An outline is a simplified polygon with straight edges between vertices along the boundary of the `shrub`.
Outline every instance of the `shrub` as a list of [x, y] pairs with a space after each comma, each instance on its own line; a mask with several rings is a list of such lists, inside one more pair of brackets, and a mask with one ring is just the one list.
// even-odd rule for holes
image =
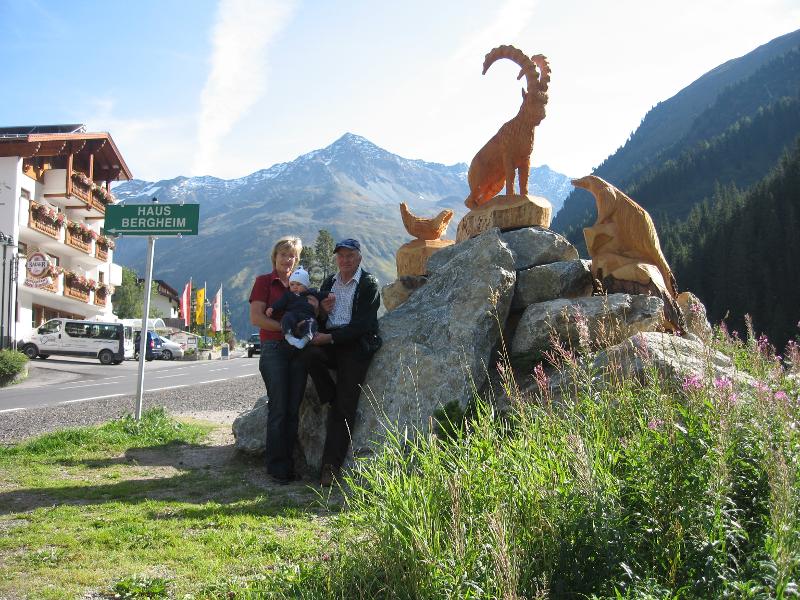
[[21, 352], [13, 350], [0, 350], [0, 381], [7, 381], [12, 379], [22, 372], [28, 361], [27, 356]]

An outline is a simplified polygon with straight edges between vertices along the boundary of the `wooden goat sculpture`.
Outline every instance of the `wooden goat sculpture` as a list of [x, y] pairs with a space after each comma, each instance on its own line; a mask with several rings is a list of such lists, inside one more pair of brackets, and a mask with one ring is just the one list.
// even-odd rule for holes
[[522, 105], [517, 115], [502, 126], [474, 157], [469, 168], [468, 179], [471, 193], [465, 201], [467, 208], [474, 209], [487, 202], [500, 192], [505, 184], [507, 194], [514, 194], [515, 171], [519, 172], [520, 195], [527, 195], [530, 161], [534, 140], [534, 128], [545, 118], [545, 106], [548, 100], [547, 91], [551, 73], [548, 61], [543, 55], [527, 56], [520, 50], [508, 44], [493, 49], [486, 55], [483, 67], [483, 75], [495, 61], [504, 58], [514, 61], [521, 69], [517, 79], [526, 76], [527, 90], [522, 90]]

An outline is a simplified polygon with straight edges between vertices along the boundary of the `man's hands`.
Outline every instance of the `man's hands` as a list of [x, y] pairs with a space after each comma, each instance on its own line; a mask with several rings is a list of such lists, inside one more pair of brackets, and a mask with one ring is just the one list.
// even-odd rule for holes
[[329, 314], [332, 310], [335, 302], [335, 294], [331, 293], [321, 302], [321, 307], [325, 312]]
[[270, 307], [266, 309], [265, 315], [270, 318], [272, 317], [273, 309]]
[[310, 342], [313, 345], [319, 346], [333, 344], [333, 339], [331, 334], [317, 332], [314, 336]]

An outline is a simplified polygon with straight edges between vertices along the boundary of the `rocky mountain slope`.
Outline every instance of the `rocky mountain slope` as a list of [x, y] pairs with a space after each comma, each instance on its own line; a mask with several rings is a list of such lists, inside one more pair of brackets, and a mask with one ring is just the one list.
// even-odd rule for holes
[[[191, 276], [196, 285], [206, 281], [211, 294], [221, 284], [230, 309], [233, 326], [240, 336], [251, 330], [247, 317], [247, 298], [255, 275], [269, 270], [269, 251], [274, 241], [284, 235], [298, 235], [308, 244], [313, 243], [319, 229], [326, 229], [336, 238], [355, 237], [362, 241], [365, 267], [376, 274], [383, 284], [395, 279], [394, 253], [400, 245], [411, 239], [402, 226], [398, 205], [404, 201], [420, 216], [432, 216], [447, 207], [457, 212], [446, 237], [455, 237], [455, 225], [467, 210], [462, 203], [468, 194], [467, 164], [446, 165], [399, 157], [356, 135], [347, 133], [330, 145], [239, 179], [225, 180], [212, 177], [182, 177], [156, 182], [132, 180], [113, 189], [120, 202], [143, 203], [156, 196], [161, 203], [186, 202], [201, 204], [200, 234], [179, 239], [158, 239], [153, 273], [179, 290]], [[568, 178], [544, 166], [531, 169], [531, 193], [548, 198], [557, 211], [572, 188]], [[146, 248], [144, 239], [122, 238], [118, 244], [114, 261], [143, 272]]]

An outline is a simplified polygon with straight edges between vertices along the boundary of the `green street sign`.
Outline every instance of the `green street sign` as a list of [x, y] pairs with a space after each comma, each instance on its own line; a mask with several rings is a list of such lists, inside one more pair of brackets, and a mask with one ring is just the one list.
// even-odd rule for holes
[[117, 235], [162, 236], [183, 235], [197, 235], [199, 222], [199, 204], [153, 204], [112, 205], [106, 206], [105, 223], [104, 230], [106, 234]]

